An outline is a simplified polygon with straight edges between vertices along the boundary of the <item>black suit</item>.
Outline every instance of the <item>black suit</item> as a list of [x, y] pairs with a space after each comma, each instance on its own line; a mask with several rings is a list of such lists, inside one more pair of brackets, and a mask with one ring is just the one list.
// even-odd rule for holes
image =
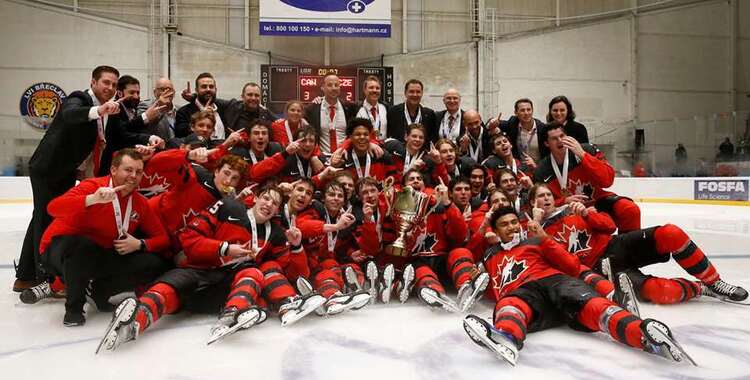
[[274, 122], [276, 118], [266, 108], [259, 106], [257, 110], [251, 111], [247, 111], [243, 102], [235, 99], [233, 99], [227, 102], [222, 119], [224, 122], [225, 128], [232, 131], [237, 131], [250, 126], [254, 121], [258, 119], [266, 121], [270, 123]]
[[[520, 124], [520, 120], [515, 116], [513, 116], [506, 121], [501, 121], [500, 126], [501, 131], [507, 135], [512, 145], [512, 153], [515, 158], [521, 159], [517, 146]], [[536, 130], [539, 148], [540, 160], [548, 155], [549, 155], [549, 150], [544, 143], [546, 135], [546, 124], [537, 119], [533, 119], [536, 123]]]
[[[321, 104], [312, 103], [305, 107], [304, 113], [304, 117], [308, 124], [316, 129], [320, 137], [322, 138], [322, 128], [320, 115], [321, 113], [321, 106], [324, 104], [328, 105], [324, 99]], [[356, 104], [350, 102], [340, 101], [344, 110], [345, 118], [347, 122], [351, 119], [355, 117], [359, 109]]]
[[104, 176], [109, 174], [113, 154], [121, 149], [135, 146], [136, 144], [147, 145], [149, 141], [150, 135], [143, 133], [135, 133], [131, 131], [145, 130], [146, 126], [141, 115], [134, 116], [133, 119], [129, 120], [126, 111], [121, 107], [119, 115], [110, 115], [105, 132], [106, 145], [102, 155], [98, 174], [94, 173], [95, 176]]
[[[185, 137], [192, 133], [190, 126], [191, 115], [199, 111], [199, 109], [194, 100], [187, 104], [179, 108], [177, 111], [175, 119], [175, 129], [174, 127], [175, 137], [181, 138]], [[227, 125], [225, 115], [225, 111], [230, 101], [216, 99], [214, 104], [216, 105], [219, 116], [226, 129]]]
[[[90, 95], [82, 91], [75, 91], [68, 96], [61, 106], [59, 114], [55, 117], [29, 161], [29, 169], [33, 195], [34, 208], [31, 221], [28, 227], [20, 255], [16, 277], [22, 280], [31, 280], [39, 278], [39, 244], [43, 233], [51, 222], [51, 218], [47, 212], [47, 207], [50, 201], [64, 193], [75, 185], [77, 169], [92, 152], [98, 135], [96, 120], [91, 121], [88, 117], [90, 109], [95, 105]], [[117, 117], [110, 115], [109, 121]]]
[[567, 135], [575, 138], [580, 144], [589, 143], [589, 139], [586, 127], [580, 123], [573, 120], [569, 120], [563, 128], [566, 134]]
[[[408, 126], [408, 122], [404, 114], [405, 103], [401, 103], [389, 109], [387, 117], [388, 125], [387, 137], [396, 139], [403, 142], [405, 138], [406, 131]], [[426, 128], [427, 132], [426, 141], [437, 142], [439, 124], [436, 120], [435, 112], [431, 109], [420, 105], [421, 111], [421, 119], [420, 123]]]
[[[459, 136], [453, 141], [457, 144], [465, 132], [465, 128], [463, 122], [463, 114], [464, 112], [461, 108], [458, 113], [457, 118], [454, 122], [459, 124]], [[443, 110], [435, 113], [435, 124], [436, 132], [438, 135], [438, 140], [440, 137], [440, 129], [444, 118], [448, 110]]]

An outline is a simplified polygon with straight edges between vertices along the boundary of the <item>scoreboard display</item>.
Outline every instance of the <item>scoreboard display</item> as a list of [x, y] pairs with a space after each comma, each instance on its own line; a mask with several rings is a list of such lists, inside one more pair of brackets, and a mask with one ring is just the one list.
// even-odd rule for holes
[[340, 79], [340, 99], [352, 102], [361, 102], [365, 99], [362, 87], [366, 78], [371, 75], [379, 78], [382, 84], [380, 101], [385, 104], [392, 105], [394, 96], [393, 79], [393, 67], [323, 67], [292, 65], [261, 65], [261, 101], [273, 114], [282, 115], [286, 104], [289, 100], [298, 100], [306, 104], [310, 103], [317, 97], [323, 95], [321, 89], [324, 77], [329, 74], [336, 74]]

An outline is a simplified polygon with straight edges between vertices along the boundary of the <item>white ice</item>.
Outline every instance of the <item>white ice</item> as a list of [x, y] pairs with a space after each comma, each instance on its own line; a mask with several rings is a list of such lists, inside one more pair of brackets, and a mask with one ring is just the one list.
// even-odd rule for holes
[[[750, 307], [702, 299], [671, 306], [641, 305], [642, 315], [666, 322], [683, 346], [699, 364], [699, 368], [676, 364], [614, 342], [602, 334], [586, 334], [563, 327], [529, 335], [517, 366], [512, 368], [471, 342], [462, 329], [462, 315], [429, 310], [418, 301], [412, 300], [406, 304], [374, 305], [358, 311], [330, 318], [311, 316], [289, 327], [282, 328], [277, 318], [271, 317], [263, 324], [231, 336], [212, 346], [204, 345], [215, 315], [188, 315], [184, 313], [163, 318], [136, 341], [123, 345], [116, 352], [93, 355], [111, 314], [88, 312], [86, 326], [71, 328], [62, 326], [63, 302], [56, 300], [25, 306], [10, 289], [14, 276], [12, 262], [17, 257], [31, 211], [31, 204], [0, 204], [0, 371], [4, 379], [277, 379], [469, 379], [492, 378], [555, 379], [656, 379], [727, 379], [750, 378]], [[683, 227], [710, 256], [725, 280], [750, 289], [750, 216], [746, 207], [686, 205], [642, 204], [644, 226], [672, 222]], [[673, 262], [651, 268], [652, 273], [676, 276], [688, 276]], [[486, 301], [474, 307], [473, 313], [490, 319], [492, 306]]]

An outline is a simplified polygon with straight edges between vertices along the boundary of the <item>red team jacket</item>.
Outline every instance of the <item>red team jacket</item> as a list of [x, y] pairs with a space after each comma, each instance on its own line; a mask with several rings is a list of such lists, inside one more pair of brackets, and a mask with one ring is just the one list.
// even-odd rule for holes
[[[323, 232], [323, 226], [328, 223], [325, 218], [326, 212], [323, 203], [314, 200], [313, 203], [305, 210], [299, 213], [296, 223], [302, 233], [303, 245], [308, 256], [308, 264], [311, 271], [317, 269], [320, 262], [327, 259], [337, 259], [337, 257], [345, 258], [349, 256], [354, 250], [358, 249], [357, 241], [354, 236], [354, 231], [357, 227], [356, 221], [351, 227], [333, 233], [336, 239], [333, 251], [328, 249], [328, 234]], [[336, 220], [331, 219], [330, 224], [335, 224]]]
[[[582, 144], [585, 152], [580, 162], [573, 153], [569, 151], [569, 169], [567, 181], [567, 190], [569, 195], [578, 195], [583, 194], [588, 196], [594, 201], [614, 194], [605, 190], [613, 184], [615, 175], [614, 170], [608, 163], [602, 152], [592, 145]], [[547, 183], [556, 201], [556, 205], [563, 205], [565, 197], [552, 168], [554, 159], [551, 155], [541, 160], [534, 174], [534, 182]]]
[[[86, 207], [85, 200], [87, 195], [95, 193], [98, 188], [109, 186], [110, 176], [86, 179], [49, 203], [47, 211], [55, 219], [43, 234], [40, 245], [40, 253], [44, 253], [53, 238], [57, 236], [74, 235], [81, 235], [92, 239], [95, 243], [103, 248], [113, 248], [113, 240], [118, 239], [119, 235], [114, 217], [114, 209], [111, 203], [96, 204]], [[169, 239], [157, 216], [149, 208], [147, 199], [137, 192], [132, 192], [132, 208], [128, 230], [131, 235], [137, 230], [141, 230], [145, 234], [146, 250], [152, 252], [160, 252], [169, 247]], [[126, 211], [128, 199], [117, 194], [123, 217]]]
[[[212, 269], [236, 263], [237, 259], [227, 255], [224, 246], [230, 244], [244, 244], [252, 239], [252, 229], [248, 215], [249, 210], [240, 202], [228, 198], [217, 202], [211, 207], [200, 212], [178, 236], [184, 251], [178, 255], [176, 262], [178, 267], [205, 269]], [[269, 221], [268, 239], [266, 239], [266, 225], [262, 224], [257, 225], [257, 239], [260, 250], [253, 262], [258, 263], [272, 260], [279, 263], [283, 268], [287, 265], [291, 251], [282, 227], [275, 223]], [[296, 248], [294, 254], [302, 253], [302, 248]]]
[[581, 266], [577, 256], [569, 254], [560, 244], [549, 238], [541, 239], [537, 237], [532, 237], [522, 242], [509, 250], [505, 249], [499, 244], [489, 248], [486, 254], [485, 266], [492, 280], [490, 289], [494, 301], [498, 301], [526, 283], [541, 279], [558, 274], [565, 274], [575, 277], [579, 275]]
[[605, 250], [616, 229], [614, 222], [608, 214], [601, 212], [589, 212], [586, 219], [579, 215], [572, 214], [567, 209], [543, 222], [543, 227], [546, 233], [555, 240], [565, 246], [569, 252], [575, 254], [584, 266], [593, 267]]

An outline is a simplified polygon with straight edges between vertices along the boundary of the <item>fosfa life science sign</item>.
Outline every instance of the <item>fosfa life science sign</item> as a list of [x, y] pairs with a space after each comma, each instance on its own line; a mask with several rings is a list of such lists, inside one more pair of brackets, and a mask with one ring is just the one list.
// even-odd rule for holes
[[389, 38], [391, 34], [391, 0], [260, 0], [260, 35], [318, 36], [367, 37]]
[[694, 198], [697, 200], [721, 200], [744, 201], [748, 201], [748, 180], [728, 179], [717, 180], [694, 180]]

